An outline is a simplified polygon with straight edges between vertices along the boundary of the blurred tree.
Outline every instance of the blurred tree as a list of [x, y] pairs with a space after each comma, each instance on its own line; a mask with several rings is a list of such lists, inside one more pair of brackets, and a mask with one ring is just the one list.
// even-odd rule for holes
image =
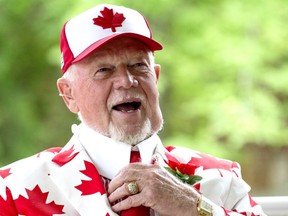
[[67, 0], [66, 4], [54, 1], [13, 1], [1, 1], [1, 5], [0, 9], [1, 17], [0, 22], [1, 26], [0, 41], [1, 41], [0, 64], [0, 82], [1, 88], [0, 97], [1, 101], [0, 108], [1, 113], [0, 122], [0, 151], [1, 163], [5, 163], [12, 160], [23, 157], [52, 145], [59, 145], [59, 138], [62, 143], [67, 139], [69, 133], [60, 129], [69, 119], [68, 114], [62, 106], [60, 98], [57, 97], [56, 80], [60, 73], [58, 63], [60, 59], [57, 45], [61, 26], [59, 17], [63, 9], [69, 5]]

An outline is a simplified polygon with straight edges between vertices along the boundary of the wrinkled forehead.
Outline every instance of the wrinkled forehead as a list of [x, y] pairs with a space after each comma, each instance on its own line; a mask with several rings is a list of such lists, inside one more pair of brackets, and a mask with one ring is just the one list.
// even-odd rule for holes
[[146, 44], [136, 39], [123, 37], [124, 38], [118, 38], [107, 43], [97, 49], [87, 57], [80, 62], [85, 63], [86, 63], [96, 59], [100, 59], [111, 58], [111, 60], [115, 58], [122, 58], [120, 57], [127, 58], [153, 58], [153, 53]]

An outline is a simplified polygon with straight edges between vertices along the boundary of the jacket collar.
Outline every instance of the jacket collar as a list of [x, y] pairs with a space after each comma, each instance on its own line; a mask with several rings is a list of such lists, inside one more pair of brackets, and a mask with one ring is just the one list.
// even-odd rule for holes
[[[102, 179], [99, 174], [93, 163], [80, 144], [76, 140], [72, 138], [68, 144], [63, 148], [59, 155], [63, 154], [73, 148], [71, 155], [75, 155], [71, 160], [66, 163], [58, 164], [58, 168], [53, 170], [49, 175], [52, 182], [56, 185], [57, 191], [56, 193], [60, 193], [63, 197], [64, 196], [80, 215], [95, 215], [95, 213], [100, 216], [104, 216], [108, 215], [113, 216], [119, 215], [113, 212], [107, 198]], [[57, 161], [54, 165], [57, 166]]]
[[151, 164], [155, 150], [158, 145], [162, 145], [161, 141], [156, 134], [145, 140], [133, 147], [129, 144], [121, 142], [118, 142], [108, 137], [104, 136], [100, 134], [83, 124], [78, 125], [80, 126], [73, 126], [73, 131], [75, 136], [77, 136], [81, 144], [97, 168], [100, 174], [105, 177], [111, 179], [124, 167], [129, 164], [130, 158], [131, 150], [136, 150], [140, 151], [141, 158], [143, 163], [147, 164]]
[[[56, 154], [52, 161], [54, 162], [55, 168], [49, 175], [51, 180], [56, 186], [57, 190], [54, 192], [63, 195], [80, 215], [95, 215], [95, 213], [100, 216], [115, 216], [119, 215], [112, 211], [100, 175], [109, 178], [114, 177], [117, 172], [129, 163], [130, 157], [131, 146], [124, 143], [119, 143], [112, 140], [86, 128], [81, 126], [73, 129], [74, 135], [69, 142], [60, 152]], [[139, 144], [134, 148], [139, 149], [143, 163], [151, 163], [153, 159], [157, 159], [159, 155], [162, 159], [165, 150], [161, 143], [160, 138], [156, 135], [153, 136]], [[88, 182], [92, 181], [96, 188], [91, 192], [83, 191], [83, 183]], [[106, 154], [111, 155], [108, 157], [102, 157]], [[93, 168], [88, 171], [88, 166]]]

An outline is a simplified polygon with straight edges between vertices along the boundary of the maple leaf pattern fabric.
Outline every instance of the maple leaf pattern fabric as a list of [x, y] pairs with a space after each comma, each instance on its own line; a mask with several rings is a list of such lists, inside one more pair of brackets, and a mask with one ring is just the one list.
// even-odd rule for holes
[[[16, 209], [14, 205], [13, 199], [9, 189], [4, 185], [4, 196], [1, 196], [1, 192], [0, 195], [0, 207], [1, 211], [0, 212], [0, 216], [5, 215], [17, 215], [17, 213]], [[0, 170], [0, 176], [3, 180], [11, 174], [10, 172], [10, 168], [6, 168], [8, 169], [4, 169]], [[2, 205], [2, 209], [1, 207]], [[4, 207], [5, 205], [5, 209]]]
[[56, 155], [52, 160], [54, 162], [61, 166], [65, 164], [74, 158], [78, 153], [79, 152], [73, 153], [74, 151], [74, 144], [71, 148]]
[[[78, 216], [82, 215], [89, 216], [118, 216], [111, 209], [102, 179], [88, 154], [79, 141], [78, 136], [74, 135], [68, 143], [62, 148], [53, 148], [46, 150], [28, 158], [15, 162], [0, 169], [0, 216], [37, 215], [46, 216]], [[182, 147], [167, 147], [159, 146], [156, 153], [167, 159], [180, 166], [183, 172], [191, 173], [201, 176], [202, 180], [198, 182], [193, 187], [200, 191], [202, 195], [213, 203], [215, 215], [224, 216], [261, 216], [265, 216], [260, 207], [249, 195], [250, 188], [241, 177], [240, 167], [237, 163], [220, 159]]]
[[9, 189], [5, 187], [5, 197], [0, 195], [0, 216], [14, 216], [18, 215], [11, 193]]
[[47, 216], [55, 214], [60, 214], [64, 213], [62, 210], [64, 206], [62, 205], [58, 205], [53, 201], [49, 203], [45, 203], [47, 202], [48, 193], [50, 192], [42, 192], [39, 186], [40, 185], [37, 185], [31, 190], [26, 189], [28, 197], [29, 198], [25, 198], [25, 197], [21, 195], [15, 200], [15, 204], [18, 210], [18, 213], [22, 215], [30, 216], [43, 215], [47, 215]]
[[[176, 148], [172, 146], [168, 146], [166, 149], [170, 152], [165, 154], [168, 159], [170, 164], [168, 165], [172, 168], [176, 166], [182, 167], [182, 169], [186, 169], [185, 171], [183, 170], [184, 173], [189, 174], [191, 175], [195, 173], [195, 169], [199, 168], [200, 166], [203, 170], [214, 169], [230, 171], [234, 172], [235, 170], [239, 170], [240, 168], [239, 164], [235, 162], [232, 162], [228, 160], [217, 158], [213, 156], [199, 152], [193, 151], [194, 153], [194, 157], [189, 157], [190, 160], [185, 162], [186, 163], [181, 163], [177, 160], [177, 156], [174, 156], [168, 153], [174, 152], [172, 151], [176, 149]], [[236, 172], [234, 173], [238, 175]], [[190, 148], [189, 151], [191, 152]], [[180, 147], [177, 148], [180, 149]]]
[[[109, 216], [118, 216], [111, 209], [103, 186], [103, 182], [97, 170], [80, 144], [74, 145], [74, 142], [70, 142], [63, 148], [52, 148], [30, 157], [16, 162], [0, 169], [0, 216], [16, 216], [20, 215], [31, 216], [38, 216], [67, 215], [71, 216], [90, 215]], [[87, 179], [82, 179], [84, 175]], [[83, 170], [83, 164], [85, 167]]]
[[104, 185], [102, 184], [97, 184], [97, 183], [102, 181], [102, 179], [99, 174], [97, 170], [93, 164], [87, 161], [84, 161], [86, 170], [81, 170], [81, 174], [82, 173], [91, 179], [89, 180], [81, 180], [81, 184], [75, 187], [82, 192], [82, 196], [86, 195], [90, 195], [99, 192], [103, 195], [105, 192]]
[[[253, 200], [249, 194], [250, 188], [247, 184], [241, 177], [241, 171], [238, 163], [218, 158], [189, 149], [181, 147], [169, 146], [165, 148], [168, 150], [165, 154], [169, 162], [169, 166], [179, 166], [183, 173], [197, 175], [203, 177], [203, 180], [192, 186], [214, 203], [213, 209], [218, 209], [218, 211], [223, 213], [220, 215], [231, 216], [238, 216], [243, 215], [248, 216], [265, 215], [263, 212], [261, 207]], [[226, 199], [223, 199], [224, 195]]]
[[0, 170], [0, 177], [2, 177], [4, 179], [11, 174], [10, 172], [10, 168], [6, 169]]
[[[60, 147], [53, 147], [48, 149], [47, 149], [42, 152], [45, 152], [58, 153], [63, 149]], [[40, 157], [41, 152], [36, 156], [39, 157]]]

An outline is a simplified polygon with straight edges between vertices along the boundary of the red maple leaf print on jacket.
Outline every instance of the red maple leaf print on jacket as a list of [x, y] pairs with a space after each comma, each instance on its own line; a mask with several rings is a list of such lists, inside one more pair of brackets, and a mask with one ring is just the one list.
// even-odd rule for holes
[[18, 214], [28, 216], [34, 216], [38, 215], [45, 216], [52, 216], [55, 214], [61, 214], [65, 213], [62, 210], [64, 206], [56, 204], [54, 201], [47, 203], [48, 192], [42, 192], [38, 184], [31, 190], [26, 189], [26, 190], [28, 197], [28, 198], [23, 197], [25, 196], [20, 195], [15, 201], [15, 206], [16, 204], [18, 210]]
[[194, 157], [188, 162], [188, 164], [192, 164], [195, 166], [202, 166], [203, 168], [203, 170], [210, 169], [218, 169], [231, 170], [231, 162], [226, 160], [218, 159], [209, 155], [204, 154], [200, 153], [196, 153], [200, 156], [200, 158]]
[[[232, 168], [239, 168], [238, 164], [234, 162], [231, 163], [231, 161], [217, 158], [200, 152], [195, 153], [200, 156], [198, 157], [192, 157], [190, 161], [186, 164], [188, 165], [195, 168], [199, 167], [203, 167], [203, 170], [212, 169], [221, 169], [231, 171]], [[170, 146], [166, 147], [166, 149], [170, 152], [172, 152], [175, 148], [176, 147]], [[171, 162], [178, 163], [175, 160]], [[168, 159], [171, 160], [171, 159], [172, 158]]]
[[74, 152], [74, 144], [71, 148], [62, 152], [61, 152], [55, 156], [52, 160], [54, 162], [61, 166], [62, 166], [73, 159], [79, 152], [72, 153]]
[[202, 166], [203, 168], [203, 170], [212, 169], [221, 169], [231, 171], [232, 168], [235, 167], [239, 168], [236, 162], [232, 164], [231, 161], [220, 159], [217, 158], [206, 154], [201, 153], [197, 153], [200, 157], [201, 158], [194, 157], [187, 163], [196, 166]]
[[81, 180], [82, 183], [79, 185], [74, 188], [76, 188], [82, 192], [81, 196], [93, 194], [99, 192], [101, 193], [101, 195], [105, 194], [105, 191], [102, 179], [99, 174], [97, 170], [92, 162], [84, 161], [85, 166], [85, 170], [83, 170], [79, 171], [91, 179], [89, 180]]
[[14, 205], [14, 202], [10, 191], [7, 187], [6, 189], [6, 199], [0, 195], [0, 206], [1, 210], [0, 212], [0, 216], [6, 216], [4, 215], [11, 216], [18, 215], [18, 214]]
[[1, 170], [0, 171], [0, 176], [4, 179], [11, 174], [10, 172], [10, 168], [7, 169]]

